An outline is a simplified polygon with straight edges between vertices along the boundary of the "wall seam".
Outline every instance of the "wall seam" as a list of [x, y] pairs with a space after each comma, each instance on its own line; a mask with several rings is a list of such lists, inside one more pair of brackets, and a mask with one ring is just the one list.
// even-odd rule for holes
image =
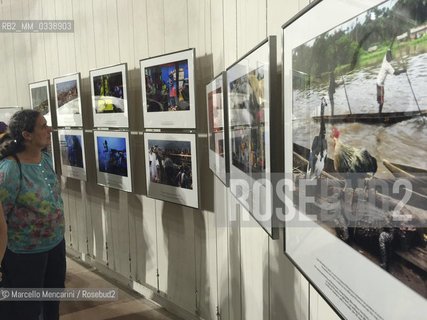
[[[33, 57], [31, 54], [31, 59], [30, 57], [31, 62], [32, 78], [30, 82], [32, 82], [34, 79], [34, 66]], [[29, 41], [30, 47], [30, 51], [33, 51], [31, 50], [32, 48], [32, 34], [30, 34]], [[27, 3], [28, 14], [28, 18], [30, 18], [30, 12], [29, 1], [31, 0], [28, 0]]]
[[147, 0], [145, 0], [146, 8], [145, 13], [146, 17], [145, 19], [146, 23], [147, 43], [147, 51], [149, 57], [150, 55], [149, 44], [149, 40], [148, 23], [148, 17], [147, 15], [148, 11], [148, 7]]
[[[98, 65], [96, 47], [97, 47], [95, 42], [94, 46], [95, 60], [95, 66], [98, 67], [99, 67]], [[94, 13], [94, 3], [92, 0], [92, 22], [96, 21], [95, 20]], [[95, 25], [93, 22], [93, 27], [94, 43], [96, 38], [95, 29]], [[90, 78], [90, 71], [89, 73], [89, 80]]]
[[162, 1], [163, 7], [162, 9], [163, 13], [163, 28], [164, 26], [163, 33], [163, 49], [162, 53], [165, 53], [166, 51], [166, 22], [165, 9], [165, 5], [164, 0]]
[[118, 0], [116, 0], [116, 16], [117, 32], [118, 49], [119, 57], [119, 63], [121, 63], [122, 62], [121, 57], [121, 52], [120, 47], [121, 49], [120, 42], [120, 29], [118, 13], [119, 9], [118, 8]]
[[[55, 47], [57, 52], [58, 68], [59, 75], [61, 75], [64, 73], [62, 72], [61, 71], [61, 67], [59, 51], [58, 49], [59, 45], [57, 34], [55, 33], [56, 42], [56, 46]], [[54, 11], [55, 19], [57, 19], [56, 4], [54, 0]], [[55, 107], [52, 104], [51, 108]], [[53, 89], [53, 93], [55, 92]], [[53, 120], [52, 123], [53, 125]]]
[[[187, 18], [187, 48], [191, 47], [190, 46], [190, 39], [189, 22], [189, 7], [188, 0], [186, 0], [186, 4]], [[166, 36], [165, 37], [166, 39]]]
[[[46, 45], [45, 32], [43, 35], [43, 42], [45, 54], [44, 57], [45, 55], [45, 78], [46, 80], [48, 76], [47, 75], [47, 54]], [[43, 21], [44, 16], [43, 11], [44, 13], [43, 8], [43, 4], [41, 1], [41, 16]]]
[[[74, 71], [77, 72], [77, 48], [76, 44], [75, 29], [74, 30], [73, 34], [74, 50], [74, 58], [75, 66]], [[73, 23], [75, 19], [74, 16], [74, 1], [72, 1], [71, 4], [71, 9], [72, 17]], [[81, 88], [80, 89], [81, 91]]]
[[222, 24], [223, 28], [222, 26], [222, 50], [223, 64], [223, 68], [221, 69], [225, 70], [225, 31], [224, 14], [224, 1], [226, 0], [222, 0], [222, 20], [223, 18]]
[[[16, 64], [16, 58], [15, 60], [16, 54], [15, 45], [15, 41], [12, 40], [13, 58], [13, 66], [15, 78], [15, 84], [16, 102], [17, 106], [18, 104], [18, 89], [17, 91], [18, 85], [17, 79]], [[10, 18], [12, 18], [12, 14], [11, 1], [9, 7], [9, 12]]]

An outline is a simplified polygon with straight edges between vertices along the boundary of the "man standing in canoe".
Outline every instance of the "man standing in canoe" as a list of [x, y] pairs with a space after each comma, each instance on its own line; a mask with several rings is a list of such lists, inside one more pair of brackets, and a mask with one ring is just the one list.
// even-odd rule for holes
[[382, 111], [383, 106], [384, 102], [384, 86], [385, 80], [388, 74], [391, 74], [398, 75], [404, 72], [406, 72], [406, 69], [396, 70], [395, 71], [391, 64], [392, 56], [391, 51], [392, 50], [388, 49], [384, 58], [378, 75], [376, 85], [377, 83], [377, 101], [379, 105], [379, 113], [383, 112]]

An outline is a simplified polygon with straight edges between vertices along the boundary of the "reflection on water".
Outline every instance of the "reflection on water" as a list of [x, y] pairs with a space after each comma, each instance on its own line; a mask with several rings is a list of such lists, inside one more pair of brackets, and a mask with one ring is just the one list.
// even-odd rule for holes
[[[386, 127], [382, 125], [372, 125], [355, 123], [334, 125], [340, 131], [340, 138], [343, 143], [359, 148], [365, 148], [378, 159], [378, 176], [389, 172], [382, 164], [382, 160], [386, 159], [390, 161], [427, 169], [427, 145], [425, 141], [427, 134], [427, 125], [418, 117]], [[378, 106], [376, 100], [376, 78], [379, 71], [379, 66], [366, 68], [345, 76], [345, 87], [349, 99], [347, 103], [342, 77], [335, 80], [339, 85], [334, 96], [335, 102], [335, 114], [349, 114], [349, 103], [353, 113], [378, 113]], [[320, 115], [320, 105], [321, 97], [326, 97], [328, 101], [328, 83], [322, 88], [302, 91], [294, 90], [293, 123], [293, 141], [310, 149], [313, 137], [319, 134], [320, 123], [316, 123], [310, 118]], [[385, 83], [385, 100], [383, 112], [418, 111], [417, 105], [410, 87], [407, 76], [404, 72], [398, 76], [388, 76]], [[421, 110], [427, 109], [427, 53], [407, 58], [407, 72]], [[333, 152], [333, 141], [330, 136], [333, 126], [326, 123], [326, 129], [328, 141], [328, 153], [332, 158]], [[330, 115], [331, 111], [329, 104], [325, 110], [325, 115]], [[398, 69], [399, 63], [394, 61], [393, 66]]]

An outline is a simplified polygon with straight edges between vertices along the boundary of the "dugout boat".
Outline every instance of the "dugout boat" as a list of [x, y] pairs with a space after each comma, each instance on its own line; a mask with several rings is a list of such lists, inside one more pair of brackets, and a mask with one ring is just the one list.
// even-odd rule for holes
[[[394, 112], [372, 113], [360, 113], [344, 114], [329, 116], [325, 115], [324, 118], [325, 123], [335, 124], [338, 123], [357, 123], [374, 124], [378, 124], [391, 125], [403, 121], [418, 117], [423, 117], [427, 116], [427, 110], [420, 111]], [[321, 116], [314, 116], [313, 119], [315, 122], [321, 121]]]

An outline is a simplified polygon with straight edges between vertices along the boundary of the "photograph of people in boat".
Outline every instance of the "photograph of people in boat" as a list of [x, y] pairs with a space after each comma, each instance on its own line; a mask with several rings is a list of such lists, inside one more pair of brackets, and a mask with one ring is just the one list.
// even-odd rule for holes
[[59, 139], [60, 141], [60, 146], [61, 158], [64, 165], [76, 167], [83, 168], [83, 153], [81, 139], [82, 139], [81, 135], [69, 135], [60, 135]]
[[[426, 118], [427, 108], [427, 8], [422, 1], [407, 1], [389, 0], [373, 8], [295, 48], [292, 53], [293, 86], [293, 176], [296, 186], [294, 199], [300, 211], [317, 217], [320, 225], [344, 241], [356, 250], [423, 296], [427, 297], [425, 282], [427, 271], [427, 147], [424, 142], [427, 132]], [[301, 192], [314, 197], [314, 203], [299, 208], [298, 200]], [[302, 180], [309, 181], [314, 185], [302, 188]]]
[[249, 175], [256, 173], [261, 173], [265, 172], [265, 154], [264, 150], [265, 142], [265, 135], [264, 127], [258, 128], [244, 128], [236, 129], [231, 131], [232, 157], [232, 165]]
[[97, 156], [99, 171], [111, 174], [127, 177], [128, 175], [127, 160], [126, 139], [119, 137], [107, 137], [97, 136], [97, 148], [98, 152]]
[[57, 110], [58, 114], [80, 114], [79, 105], [79, 101], [77, 85], [77, 80], [71, 80], [69, 81], [56, 83], [56, 90], [58, 106]]
[[220, 146], [216, 141], [223, 141], [224, 137], [223, 116], [222, 90], [222, 88], [220, 87], [215, 90], [208, 93], [208, 108], [209, 116], [208, 114], [209, 136], [209, 145], [211, 150], [219, 155], [223, 158], [223, 151], [220, 151]]
[[146, 99], [147, 111], [149, 112], [172, 111], [190, 110], [189, 79], [188, 76], [188, 60], [183, 60], [145, 68]]
[[159, 140], [154, 140], [148, 139], [148, 153], [150, 172], [150, 181], [152, 182], [188, 189], [193, 189], [192, 179], [191, 144], [189, 141]]
[[48, 103], [48, 91], [47, 87], [43, 86], [32, 88], [31, 89], [31, 96], [33, 109], [34, 109], [40, 112], [44, 115], [48, 114], [49, 110]]
[[93, 83], [95, 99], [96, 104], [95, 111], [97, 113], [123, 113], [124, 111], [123, 75], [123, 72], [116, 72], [114, 73], [106, 74], [93, 77]]

